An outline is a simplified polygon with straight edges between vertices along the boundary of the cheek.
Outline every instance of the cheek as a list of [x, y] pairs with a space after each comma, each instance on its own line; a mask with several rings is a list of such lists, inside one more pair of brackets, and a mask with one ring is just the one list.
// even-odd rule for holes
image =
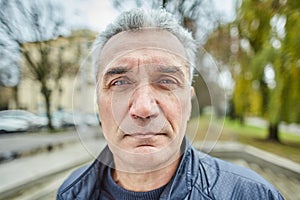
[[106, 140], [111, 142], [116, 140], [116, 135], [118, 128], [118, 127], [114, 118], [114, 115], [112, 111], [112, 107], [111, 98], [110, 99], [107, 95], [106, 97], [102, 97], [99, 101], [98, 99], [98, 109], [101, 120], [101, 124], [102, 130], [103, 135]]
[[99, 95], [98, 98], [97, 102], [98, 106], [99, 116], [100, 114], [101, 119], [105, 119], [106, 113], [107, 115], [110, 107], [110, 103], [109, 99], [106, 98], [101, 95]]
[[109, 97], [107, 95], [106, 97], [103, 95], [99, 95], [98, 101], [97, 102], [98, 106], [98, 110], [102, 126], [103, 132], [108, 132], [106, 131], [107, 127], [112, 127], [112, 126], [114, 122], [112, 113], [111, 108], [111, 101]]
[[176, 129], [181, 126], [184, 121], [186, 113], [187, 106], [187, 102], [186, 97], [184, 98], [181, 96], [184, 94], [177, 94], [173, 93], [173, 94], [168, 96], [168, 97], [163, 98], [164, 100], [161, 104], [161, 108], [163, 111], [167, 119], [172, 125], [172, 126]]
[[106, 127], [110, 131], [115, 129], [113, 128], [119, 126], [127, 112], [128, 112], [128, 101], [126, 97], [118, 95], [111, 93], [106, 93], [102, 95], [99, 95], [98, 104], [98, 109], [102, 124], [103, 132]]

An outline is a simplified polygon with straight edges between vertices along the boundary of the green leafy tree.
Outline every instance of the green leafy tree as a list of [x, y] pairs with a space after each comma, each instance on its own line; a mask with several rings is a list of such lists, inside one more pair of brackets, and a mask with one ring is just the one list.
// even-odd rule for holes
[[[211, 49], [219, 59], [231, 66], [231, 71], [235, 80], [235, 87], [233, 95], [233, 102], [236, 114], [242, 118], [248, 115], [264, 117], [269, 123], [269, 130], [268, 139], [276, 141], [280, 141], [278, 128], [281, 121], [300, 123], [300, 83], [299, 79], [300, 71], [300, 58], [299, 54], [300, 46], [300, 40], [298, 34], [300, 30], [300, 3], [296, 1], [267, 0], [263, 1], [251, 0], [243, 0], [237, 11], [237, 19], [231, 24], [220, 28], [223, 32], [227, 33], [227, 37], [230, 38], [230, 45], [225, 46], [224, 51], [216, 51], [217, 46], [212, 43], [219, 37], [214, 34], [209, 41]], [[221, 53], [228, 54], [228, 49], [231, 49], [230, 59], [222, 59]], [[219, 43], [220, 46], [226, 43]]]

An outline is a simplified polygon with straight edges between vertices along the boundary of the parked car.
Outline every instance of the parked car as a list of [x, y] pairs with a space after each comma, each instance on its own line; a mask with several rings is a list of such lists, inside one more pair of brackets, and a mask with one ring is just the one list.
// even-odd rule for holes
[[[62, 123], [61, 118], [60, 118], [57, 116], [52, 114], [51, 116], [52, 126], [55, 128], [60, 128], [62, 127]], [[43, 119], [46, 123], [46, 127], [48, 124], [48, 118], [46, 114], [44, 113], [39, 113], [38, 116]]]
[[[81, 125], [94, 126], [100, 125], [99, 124], [98, 116], [96, 114], [92, 114], [76, 112], [61, 110], [57, 110], [59, 111], [52, 112], [51, 115], [52, 124], [54, 128], [64, 128], [77, 126]], [[41, 118], [43, 118], [44, 121], [48, 123], [48, 119], [46, 115], [46, 113], [41, 113], [37, 115]]]
[[52, 113], [52, 117], [60, 121], [61, 125], [61, 127], [70, 127], [75, 126], [74, 117], [73, 119], [73, 114], [72, 112], [62, 111], [64, 110], [60, 110]]
[[66, 127], [82, 125], [94, 126], [99, 124], [99, 121], [96, 115], [92, 114], [83, 113], [77, 112], [73, 112], [60, 110], [53, 113], [52, 114], [53, 117], [58, 119], [61, 121], [61, 125], [64, 127]]
[[0, 133], [20, 132], [25, 132], [29, 130], [29, 125], [27, 121], [22, 120], [18, 119], [14, 119], [10, 118], [0, 117]]
[[99, 123], [99, 119], [98, 115], [94, 114], [85, 114], [84, 121], [88, 126], [95, 126], [99, 125], [100, 121]]
[[3, 132], [13, 132], [28, 131], [32, 131], [37, 130], [46, 126], [47, 122], [42, 118], [41, 118], [35, 114], [32, 113], [24, 110], [6, 110], [4, 111], [0, 111], [0, 130]]
[[[51, 116], [52, 124], [54, 128], [64, 128], [78, 126], [76, 125], [82, 124], [82, 119], [84, 118], [80, 115], [72, 112], [61, 110], [53, 112], [52, 111]], [[41, 113], [43, 114], [39, 114], [39, 116], [43, 117], [48, 123], [48, 119], [45, 113]]]

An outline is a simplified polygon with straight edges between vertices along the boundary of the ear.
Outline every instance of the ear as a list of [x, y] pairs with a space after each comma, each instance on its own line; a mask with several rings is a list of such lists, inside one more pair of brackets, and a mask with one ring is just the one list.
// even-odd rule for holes
[[189, 116], [188, 121], [190, 119], [192, 111], [192, 100], [195, 94], [194, 88], [195, 87], [191, 86], [190, 91], [190, 95], [189, 110]]
[[194, 88], [195, 87], [191, 86], [190, 90], [190, 94], [191, 100], [193, 98], [195, 94]]

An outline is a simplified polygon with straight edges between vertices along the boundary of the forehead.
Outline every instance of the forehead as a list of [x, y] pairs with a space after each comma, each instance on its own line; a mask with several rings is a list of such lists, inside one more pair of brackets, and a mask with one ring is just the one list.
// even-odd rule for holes
[[103, 68], [108, 68], [118, 66], [133, 66], [131, 67], [138, 66], [161, 65], [175, 66], [176, 65], [185, 66], [186, 64], [185, 59], [183, 58], [168, 52], [164, 51], [160, 49], [153, 49], [147, 48], [149, 49], [141, 49], [128, 52], [127, 52], [123, 55], [121, 55], [114, 59], [107, 65]]
[[[187, 58], [185, 50], [181, 42], [171, 33], [165, 30], [157, 29], [141, 29], [143, 30], [131, 31], [125, 31], [118, 34], [109, 39], [103, 48], [100, 57], [100, 64], [101, 68], [108, 65], [115, 60], [130, 52], [133, 52], [139, 50], [143, 50], [150, 49], [166, 53], [167, 51], [170, 56], [172, 54], [185, 59]], [[151, 58], [158, 57], [163, 57], [158, 55], [152, 54]]]
[[117, 76], [121, 74], [134, 74], [134, 76], [144, 76], [146, 72], [146, 74], [151, 76], [157, 74], [155, 75], [164, 74], [171, 74], [180, 76], [182, 78], [188, 78], [189, 70], [185, 61], [185, 59], [171, 53], [155, 49], [142, 49], [138, 50], [135, 50], [120, 56], [115, 59], [107, 65], [102, 67], [100, 70], [101, 77], [104, 81], [108, 81], [110, 79], [107, 77], [112, 77]]

